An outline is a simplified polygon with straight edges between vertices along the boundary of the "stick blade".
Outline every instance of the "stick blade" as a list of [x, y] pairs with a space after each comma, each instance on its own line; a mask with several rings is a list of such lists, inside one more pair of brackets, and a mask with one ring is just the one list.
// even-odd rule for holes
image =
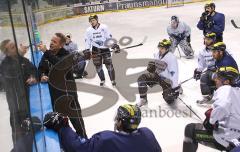
[[232, 18], [231, 22], [234, 27], [238, 29], [240, 29], [240, 27], [238, 27], [233, 19]]

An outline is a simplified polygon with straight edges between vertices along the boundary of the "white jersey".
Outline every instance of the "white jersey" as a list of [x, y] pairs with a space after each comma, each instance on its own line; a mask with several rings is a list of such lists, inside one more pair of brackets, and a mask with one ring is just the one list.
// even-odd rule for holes
[[215, 59], [213, 58], [211, 50], [206, 47], [201, 51], [199, 52], [198, 59], [198, 66], [197, 70], [200, 71], [202, 71], [207, 68], [208, 69], [214, 68], [213, 67], [215, 64]]
[[179, 22], [179, 23], [176, 29], [172, 28], [170, 24], [167, 28], [167, 32], [169, 36], [173, 35], [178, 36], [179, 36], [179, 35], [184, 33], [184, 34], [186, 37], [190, 35], [191, 33], [191, 29], [187, 24], [183, 22]]
[[231, 85], [224, 85], [217, 89], [214, 93], [213, 99], [214, 101], [213, 105], [213, 110], [210, 117], [210, 124], [214, 124], [218, 121], [220, 125], [219, 129], [218, 130], [213, 132], [213, 135], [217, 142], [224, 146], [225, 147], [227, 147], [229, 143], [226, 141], [231, 141], [232, 139], [239, 138], [240, 136], [240, 88], [234, 87], [229, 86]]
[[164, 55], [165, 56], [160, 56], [159, 52], [157, 53], [155, 53], [154, 56], [155, 60], [159, 60], [165, 62], [167, 65], [166, 69], [164, 71], [160, 70], [159, 71], [157, 66], [156, 68], [156, 72], [159, 76], [164, 77], [170, 80], [171, 80], [172, 84], [172, 88], [174, 88], [178, 86], [179, 85], [178, 82], [179, 75], [178, 70], [178, 64], [177, 59], [172, 52], [169, 52]]
[[68, 51], [70, 53], [74, 53], [78, 51], [78, 47], [77, 44], [71, 41], [71, 42], [68, 43], [70, 44], [65, 44], [64, 47], [64, 49]]
[[112, 36], [109, 31], [107, 26], [103, 24], [100, 24], [98, 28], [96, 29], [95, 30], [92, 26], [90, 27], [86, 30], [85, 41], [85, 48], [87, 49], [91, 49], [92, 46], [94, 46], [98, 48], [108, 48], [105, 45], [106, 40], [110, 39], [111, 37], [112, 39]]

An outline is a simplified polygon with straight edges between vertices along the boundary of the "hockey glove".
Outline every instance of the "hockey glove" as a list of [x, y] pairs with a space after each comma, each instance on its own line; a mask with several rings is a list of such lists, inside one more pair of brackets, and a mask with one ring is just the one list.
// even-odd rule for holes
[[194, 76], [193, 76], [196, 81], [200, 79], [202, 72], [197, 70], [196, 68], [194, 71]]
[[153, 73], [154, 73], [156, 69], [155, 62], [154, 61], [150, 61], [148, 64], [147, 69], [148, 72]]
[[183, 40], [187, 38], [185, 32], [184, 32], [180, 34], [179, 33], [179, 37], [180, 41]]
[[32, 130], [33, 128], [36, 133], [38, 131], [41, 130], [42, 126], [41, 122], [39, 118], [35, 116], [34, 115], [31, 119], [29, 118], [24, 119], [21, 124], [21, 128], [26, 132], [31, 132]]
[[171, 34], [170, 37], [170, 39], [177, 41], [178, 44], [182, 39], [183, 38], [179, 35], [181, 34], [177, 35]]
[[179, 86], [175, 88], [171, 88], [164, 90], [163, 91], [162, 96], [163, 94], [163, 98], [168, 104], [172, 104], [175, 100], [176, 99], [178, 98], [179, 94], [179, 90], [180, 86]]
[[91, 53], [89, 49], [87, 49], [83, 51], [85, 61], [86, 60], [90, 60], [91, 58]]
[[120, 46], [117, 44], [112, 44], [114, 45], [110, 48], [114, 50], [114, 53], [120, 53]]
[[46, 114], [44, 118], [44, 124], [46, 128], [56, 130], [54, 131], [59, 131], [60, 129], [64, 127], [68, 127], [69, 126], [68, 121], [68, 117], [63, 115], [63, 114], [56, 112], [50, 112]]
[[207, 20], [208, 12], [203, 12], [200, 18], [201, 21], [206, 21]]
[[217, 130], [219, 125], [218, 122], [218, 121], [214, 124], [212, 124], [209, 122], [210, 120], [211, 113], [213, 109], [211, 108], [209, 109], [205, 112], [205, 115], [206, 117], [203, 123], [204, 128], [208, 131], [211, 132], [214, 130]]

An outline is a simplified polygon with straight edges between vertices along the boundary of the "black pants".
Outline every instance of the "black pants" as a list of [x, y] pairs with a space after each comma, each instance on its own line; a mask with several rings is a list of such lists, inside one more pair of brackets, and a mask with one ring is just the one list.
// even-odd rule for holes
[[207, 71], [201, 75], [200, 82], [200, 86], [202, 95], [212, 95], [214, 91], [216, 88], [215, 83], [212, 79], [212, 76], [213, 72], [209, 70]]
[[110, 50], [110, 49], [106, 48], [108, 49], [100, 49], [96, 47], [92, 47], [93, 63], [96, 69], [98, 75], [101, 81], [104, 81], [105, 79], [104, 70], [103, 72], [102, 66], [104, 63], [108, 71], [109, 76], [111, 81], [114, 81], [115, 79], [115, 71], [113, 66], [112, 61]]
[[84, 138], [88, 137], [87, 136], [86, 134], [85, 125], [82, 116], [81, 108], [79, 103], [78, 100], [77, 92], [75, 91], [67, 91], [67, 92], [59, 90], [54, 87], [50, 85], [49, 84], [49, 88], [51, 96], [52, 103], [54, 111], [56, 111], [64, 114], [68, 116], [69, 116], [71, 122], [78, 135]]
[[149, 87], [153, 87], [153, 86], [158, 84], [162, 87], [163, 91], [167, 90], [167, 89], [171, 88], [171, 84], [168, 82], [164, 80], [168, 80], [161, 77], [156, 73], [144, 73], [146, 74], [142, 74], [138, 79], [138, 88], [140, 96], [140, 98], [147, 98], [148, 85]]
[[209, 147], [220, 150], [220, 151], [227, 150], [226, 148], [221, 145], [214, 139], [213, 134], [213, 133], [208, 131], [204, 129], [203, 125], [199, 123], [190, 123], [192, 124], [188, 124], [185, 128], [185, 138], [183, 144], [183, 152], [196, 152], [198, 148], [198, 143], [202, 144]]
[[11, 111], [10, 114], [10, 123], [12, 130], [12, 139], [14, 144], [17, 143], [15, 142], [19, 140], [18, 139], [22, 137], [25, 133], [23, 129], [22, 130], [21, 125], [23, 121], [23, 120], [27, 118], [27, 112], [25, 111], [21, 111], [23, 112], [19, 111], [17, 112]]
[[74, 72], [77, 76], [82, 77], [85, 69], [86, 63], [86, 62], [83, 56], [78, 53], [74, 54], [74, 63], [73, 74]]
[[4, 90], [3, 81], [2, 75], [0, 73], [0, 91], [3, 91]]

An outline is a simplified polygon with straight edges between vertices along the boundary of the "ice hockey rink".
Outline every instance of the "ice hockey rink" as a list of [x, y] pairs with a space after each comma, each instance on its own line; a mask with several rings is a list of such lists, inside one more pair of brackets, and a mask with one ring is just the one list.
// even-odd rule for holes
[[[179, 68], [179, 82], [183, 81], [193, 76], [193, 72], [197, 65], [197, 60], [198, 52], [204, 48], [202, 31], [198, 30], [196, 25], [203, 10], [205, 2], [187, 4], [180, 7], [165, 8], [166, 6], [117, 12], [108, 12], [99, 14], [100, 23], [107, 24], [114, 38], [118, 40], [125, 36], [131, 37], [133, 41], [130, 45], [140, 43], [146, 36], [147, 39], [143, 46], [138, 47], [126, 50], [118, 54], [113, 54], [113, 62], [115, 67], [116, 75], [117, 87], [113, 88], [111, 84], [105, 68], [106, 83], [105, 87], [99, 87], [99, 79], [95, 74], [95, 70], [91, 62], [87, 68], [90, 76], [86, 79], [80, 79], [76, 80], [78, 88], [78, 96], [80, 104], [83, 110], [84, 119], [88, 136], [90, 137], [97, 132], [105, 130], [113, 130], [113, 123], [114, 116], [119, 105], [126, 103], [130, 103], [134, 104], [139, 101], [139, 96], [136, 83], [139, 73], [145, 71], [148, 60], [153, 59], [153, 53], [157, 52], [157, 45], [160, 40], [168, 37], [166, 30], [172, 15], [176, 15], [191, 27], [191, 44], [195, 52], [194, 59], [190, 59], [180, 58], [179, 52], [176, 49], [175, 54], [178, 58]], [[182, 144], [184, 137], [184, 129], [187, 124], [201, 122], [179, 99], [173, 106], [168, 106], [162, 98], [162, 93], [161, 88], [157, 87], [149, 90], [148, 99], [148, 107], [142, 108], [143, 112], [143, 117], [140, 127], [148, 127], [153, 131], [164, 152], [178, 152], [182, 151]], [[216, 11], [224, 13], [226, 22], [224, 34], [224, 41], [237, 62], [240, 66], [240, 45], [239, 40], [240, 30], [233, 27], [230, 21], [233, 18], [239, 26], [240, 24], [240, 0], [215, 0]], [[78, 16], [73, 18], [54, 22], [40, 26], [39, 29], [43, 43], [49, 44], [51, 37], [55, 32], [72, 33], [72, 38], [78, 45], [80, 50], [84, 50], [84, 36], [86, 28], [89, 26], [88, 20], [88, 16]], [[203, 119], [207, 107], [198, 107], [195, 101], [202, 98], [199, 85], [199, 81], [192, 79], [182, 85], [183, 93], [180, 98], [187, 104]], [[11, 137], [7, 137], [11, 131], [10, 124], [7, 124], [9, 115], [3, 93], [1, 93], [1, 97], [0, 116], [4, 115], [4, 121], [0, 121], [0, 132], [1, 136], [6, 136], [6, 138], [0, 140], [5, 145], [3, 151], [8, 151], [12, 147], [7, 143], [11, 143]], [[199, 145], [198, 152], [215, 152], [216, 150]], [[184, 56], [183, 51], [180, 55]], [[168, 113], [163, 116], [164, 112]], [[96, 108], [97, 105], [101, 109]]]

